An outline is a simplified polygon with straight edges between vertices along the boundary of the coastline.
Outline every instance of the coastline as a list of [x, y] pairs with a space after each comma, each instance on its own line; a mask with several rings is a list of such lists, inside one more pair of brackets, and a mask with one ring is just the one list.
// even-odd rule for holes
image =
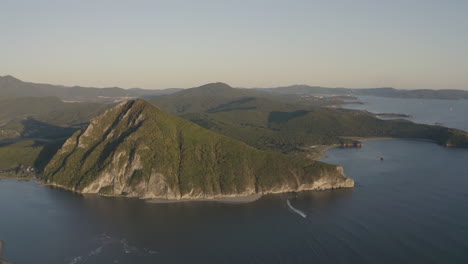
[[241, 204], [250, 203], [256, 201], [262, 197], [264, 195], [260, 194], [251, 194], [253, 195], [241, 196], [224, 197], [202, 198], [194, 198], [172, 199], [158, 199], [156, 198], [142, 199], [149, 203], [164, 204], [176, 203], [185, 202], [216, 202], [232, 204]]
[[[353, 136], [349, 137], [344, 136], [340, 138], [355, 140], [358, 141], [364, 141], [381, 140], [391, 140], [398, 139], [402, 139], [404, 138], [387, 137], [351, 137]], [[410, 139], [413, 140], [415, 139]]]
[[[438, 144], [438, 142], [434, 140], [425, 139], [411, 138], [406, 138], [386, 137], [360, 137], [345, 136], [341, 137], [341, 138], [354, 140], [362, 142], [368, 141], [381, 140], [405, 140], [420, 141], [434, 143]], [[330, 145], [324, 148], [317, 154], [313, 155], [309, 155], [309, 157], [315, 160], [319, 160], [324, 159], [328, 157], [325, 152], [331, 149], [336, 148], [341, 146], [337, 144], [334, 145]]]
[[[335, 189], [350, 188], [354, 187], [354, 182], [352, 179], [348, 179], [345, 184], [330, 187], [328, 186], [319, 186], [297, 190], [287, 189], [289, 190], [277, 190], [260, 193], [255, 193], [247, 195], [239, 195], [207, 197], [203, 198], [198, 197], [190, 198], [173, 199], [155, 198], [148, 198], [136, 197], [121, 195], [107, 195], [96, 193], [82, 193], [60, 185], [48, 183], [43, 183], [38, 180], [39, 179], [11, 177], [0, 177], [0, 179], [7, 179], [21, 181], [32, 181], [37, 183], [37, 186], [43, 187], [48, 186], [46, 187], [56, 188], [72, 192], [72, 193], [84, 196], [90, 195], [93, 196], [123, 198], [134, 198], [148, 203], [163, 204], [168, 204], [192, 202], [214, 202], [228, 204], [245, 204], [254, 202], [266, 195], [284, 194], [291, 193], [296, 193], [306, 191], [322, 191]], [[327, 150], [338, 146], [334, 146], [327, 147]], [[352, 186], [347, 182], [350, 180], [352, 181]]]
[[340, 147], [340, 145], [338, 144], [332, 144], [334, 145], [329, 145], [324, 147], [316, 152], [312, 154], [310, 154], [307, 156], [313, 160], [318, 160], [322, 159], [327, 158], [326, 152], [334, 148]]
[[363, 141], [382, 140], [404, 140], [421, 141], [435, 143], [439, 143], [435, 140], [426, 139], [414, 138], [406, 138], [388, 137], [349, 137], [343, 136], [345, 137], [340, 137], [342, 138], [355, 140], [359, 141]]
[[[155, 198], [147, 198], [119, 195], [108, 195], [96, 193], [82, 193], [60, 185], [48, 183], [42, 183], [36, 179], [26, 178], [4, 177], [8, 179], [20, 181], [33, 181], [37, 183], [37, 186], [44, 187], [44, 186], [61, 189], [77, 194], [85, 196], [89, 195], [94, 196], [108, 197], [135, 198], [149, 203], [162, 204], [166, 204], [190, 202], [214, 202], [230, 204], [245, 204], [257, 201], [265, 195], [276, 194], [295, 193], [305, 191], [319, 191], [346, 188], [351, 188], [355, 185], [353, 180], [348, 178], [344, 183], [336, 186], [324, 186], [319, 183], [319, 186], [315, 186], [296, 190], [289, 189], [275, 190], [262, 193], [255, 193], [247, 195], [238, 195], [207, 197], [199, 197], [175, 199]], [[348, 180], [351, 180], [352, 184], [349, 184]], [[330, 149], [337, 146], [330, 146]]]
[[36, 178], [28, 177], [18, 177], [14, 175], [9, 176], [7, 175], [0, 175], [0, 179], [12, 179], [26, 181], [35, 181], [39, 182]]
[[[100, 193], [83, 193], [67, 187], [58, 184], [43, 182], [36, 178], [23, 178], [12, 176], [3, 178], [28, 181], [34, 181], [40, 186], [48, 186], [51, 188], [57, 188], [72, 192], [73, 193], [83, 195], [96, 195], [106, 197], [111, 197], [134, 198], [150, 203], [165, 204], [173, 203], [196, 202], [215, 202], [233, 204], [244, 204], [254, 202], [258, 200], [265, 195], [270, 194], [294, 193], [304, 191], [318, 191], [331, 189], [346, 188], [353, 187], [355, 182], [351, 179], [346, 179], [346, 181], [338, 183], [325, 183], [320, 181], [309, 186], [302, 186], [298, 189], [286, 188], [281, 188], [259, 193], [232, 194], [216, 196], [209, 196], [205, 197], [201, 196], [176, 198], [174, 197], [169, 198], [161, 197], [143, 197], [124, 195], [108, 195]], [[316, 160], [326, 158], [326, 151], [341, 146], [337, 144], [332, 145], [322, 145], [312, 146], [309, 148], [317, 150], [313, 155], [309, 155], [309, 158]]]
[[[231, 196], [200, 197], [175, 199], [155, 198], [149, 198], [133, 197], [122, 195], [117, 195], [91, 194], [92, 195], [97, 195], [105, 197], [121, 197], [136, 198], [149, 203], [164, 204], [192, 202], [215, 202], [233, 204], [244, 204], [254, 202], [258, 200], [266, 194], [285, 193], [295, 192], [291, 190], [287, 191], [276, 191], [264, 193], [256, 193], [247, 195]], [[6, 176], [0, 176], [0, 178], [20, 180], [37, 182], [39, 186], [46, 186], [63, 189], [78, 194], [84, 194], [82, 193], [63, 186], [52, 183], [45, 183], [33, 178], [20, 178], [12, 175], [12, 177]], [[312, 154], [308, 155], [308, 157], [314, 160], [319, 160], [327, 158], [326, 152], [334, 148], [340, 147], [339, 143], [331, 145], [320, 145], [316, 147], [318, 151]], [[404, 138], [382, 137], [341, 137], [344, 138], [360, 141], [383, 140], [405, 139]], [[306, 191], [313, 190], [322, 190], [340, 188], [345, 188], [345, 185], [340, 187], [333, 187], [324, 189], [316, 188], [309, 189]], [[413, 139], [406, 138], [406, 140], [417, 140], [433, 142], [429, 140]], [[303, 192], [307, 190], [299, 190]]]
[[[326, 154], [327, 151], [335, 148], [339, 148], [343, 147], [339, 144], [334, 144], [332, 145], [328, 145], [319, 150], [318, 152], [313, 154], [309, 154], [308, 157], [314, 160], [319, 160], [324, 159], [328, 157]], [[354, 140], [359, 142], [375, 140], [390, 140], [399, 139], [401, 138], [383, 137], [341, 137], [341, 138]], [[348, 147], [345, 148], [356, 148], [352, 146]]]

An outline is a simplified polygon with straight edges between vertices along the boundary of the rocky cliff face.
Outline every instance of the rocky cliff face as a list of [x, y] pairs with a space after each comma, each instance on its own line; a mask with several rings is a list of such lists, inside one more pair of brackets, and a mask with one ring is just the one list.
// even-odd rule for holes
[[67, 140], [45, 169], [43, 180], [49, 183], [83, 193], [98, 193], [106, 195], [122, 195], [132, 197], [174, 199], [223, 197], [247, 195], [259, 193], [269, 193], [349, 187], [354, 187], [354, 181], [345, 177], [341, 167], [301, 158], [270, 152], [257, 150], [239, 141], [212, 132], [190, 122], [163, 112], [153, 105], [143, 100], [125, 102], [109, 110], [93, 120], [86, 129], [77, 132]]

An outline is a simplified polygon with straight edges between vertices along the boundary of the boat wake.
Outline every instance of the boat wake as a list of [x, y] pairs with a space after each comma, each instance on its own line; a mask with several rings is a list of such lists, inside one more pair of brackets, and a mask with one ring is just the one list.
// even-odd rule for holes
[[298, 214], [304, 218], [308, 217], [307, 216], [305, 213], [297, 209], [292, 206], [289, 200], [287, 200], [287, 204], [290, 209], [294, 212]]

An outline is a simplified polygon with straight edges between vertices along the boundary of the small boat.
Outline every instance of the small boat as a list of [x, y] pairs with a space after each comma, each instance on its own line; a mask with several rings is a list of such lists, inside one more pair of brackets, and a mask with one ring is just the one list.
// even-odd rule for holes
[[383, 155], [382, 157], [381, 155], [380, 160], [383, 161], [384, 159]]

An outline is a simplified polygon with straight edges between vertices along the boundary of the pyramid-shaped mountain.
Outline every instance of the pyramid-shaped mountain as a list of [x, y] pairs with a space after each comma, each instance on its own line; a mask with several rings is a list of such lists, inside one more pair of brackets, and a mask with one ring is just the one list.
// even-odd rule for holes
[[289, 156], [274, 152], [261, 151], [234, 139], [212, 132], [193, 123], [169, 114], [144, 100], [140, 99], [122, 103], [92, 120], [88, 127], [76, 133], [68, 139], [46, 167], [43, 178], [47, 183], [84, 193], [98, 193], [108, 195], [120, 195], [132, 197], [172, 199], [225, 197], [294, 191], [346, 187], [353, 187], [354, 181], [344, 176], [342, 168], [296, 156]]

